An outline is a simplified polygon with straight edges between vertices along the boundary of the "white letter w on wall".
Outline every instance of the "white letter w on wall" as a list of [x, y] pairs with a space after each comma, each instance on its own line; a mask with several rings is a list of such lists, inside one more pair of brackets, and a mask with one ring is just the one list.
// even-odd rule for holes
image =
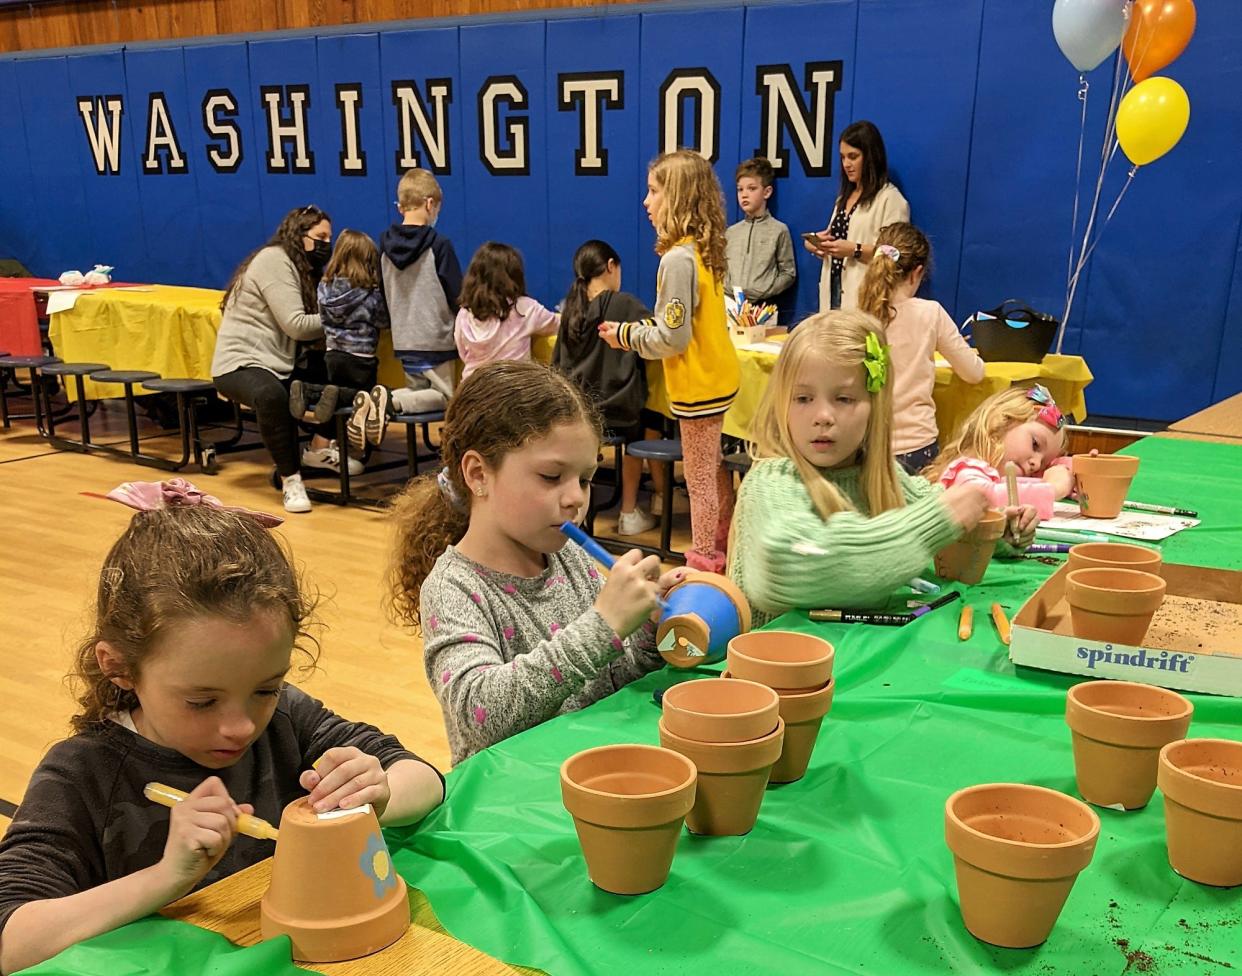
[[100, 175], [119, 175], [120, 168], [121, 119], [123, 115], [123, 98], [119, 94], [98, 96], [80, 96], [77, 100], [77, 108], [83, 123], [96, 171]]

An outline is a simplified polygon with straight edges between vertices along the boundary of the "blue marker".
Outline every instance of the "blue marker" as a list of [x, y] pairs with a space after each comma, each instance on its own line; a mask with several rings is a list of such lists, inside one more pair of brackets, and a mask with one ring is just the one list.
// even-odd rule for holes
[[[578, 526], [572, 522], [564, 521], [559, 529], [570, 539], [578, 544], [589, 555], [606, 569], [611, 570], [616, 562], [615, 557], [605, 549], [595, 540]], [[657, 598], [659, 605], [663, 611], [669, 611], [668, 603], [662, 598]]]
[[936, 594], [940, 593], [941, 589], [939, 585], [921, 578], [917, 577], [909, 581], [909, 587], [916, 592], [927, 594]]
[[1072, 546], [1065, 543], [1049, 543], [1047, 544], [1033, 544], [1027, 547], [1026, 552], [1032, 554], [1055, 553], [1068, 553]]

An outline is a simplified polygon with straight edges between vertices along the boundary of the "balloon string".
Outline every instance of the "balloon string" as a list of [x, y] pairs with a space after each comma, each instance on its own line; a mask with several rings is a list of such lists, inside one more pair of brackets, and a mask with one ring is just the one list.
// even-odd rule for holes
[[[1080, 259], [1078, 267], [1072, 279], [1068, 304], [1065, 317], [1062, 322], [1062, 331], [1064, 331], [1065, 323], [1068, 319], [1069, 310], [1076, 292], [1081, 272], [1103, 235], [1104, 231], [1116, 212], [1121, 201], [1132, 182], [1139, 168], [1137, 164], [1131, 167], [1128, 173], [1126, 181], [1103, 221], [1096, 237], [1086, 249]], [[1058, 355], [1061, 347], [1058, 344]]]
[[[1080, 73], [1079, 78], [1080, 86], [1076, 96], [1082, 104], [1077, 154], [1069, 250], [1067, 260], [1066, 315], [1068, 315], [1070, 300], [1070, 290], [1074, 267], [1074, 248], [1079, 212], [1081, 173], [1087, 111], [1087, 103], [1089, 84], [1084, 75]], [[1063, 316], [1061, 329], [1058, 335], [1057, 352], [1060, 355], [1063, 340], [1065, 315]]]

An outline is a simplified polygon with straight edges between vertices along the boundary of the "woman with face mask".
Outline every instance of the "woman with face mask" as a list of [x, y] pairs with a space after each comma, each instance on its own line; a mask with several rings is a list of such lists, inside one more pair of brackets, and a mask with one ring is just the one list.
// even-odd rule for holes
[[[297, 443], [297, 423], [289, 412], [289, 385], [296, 378], [323, 381], [299, 367], [299, 345], [323, 337], [315, 289], [331, 254], [331, 224], [327, 213], [312, 205], [289, 211], [267, 244], [244, 259], [229, 281], [221, 307], [223, 314], [212, 363], [213, 382], [223, 395], [255, 410], [260, 434], [281, 479], [286, 511], [307, 512], [311, 508], [301, 477], [301, 467], [317, 467], [339, 472], [340, 459], [338, 447], [319, 432], [299, 458]], [[349, 459], [350, 474], [362, 473], [360, 461]]]

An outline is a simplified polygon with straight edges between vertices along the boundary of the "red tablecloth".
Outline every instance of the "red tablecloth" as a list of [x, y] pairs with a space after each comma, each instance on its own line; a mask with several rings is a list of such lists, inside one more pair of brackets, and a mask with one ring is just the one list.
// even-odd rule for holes
[[59, 286], [59, 281], [39, 278], [0, 278], [0, 351], [13, 355], [33, 356], [42, 354], [35, 299], [31, 286]]

